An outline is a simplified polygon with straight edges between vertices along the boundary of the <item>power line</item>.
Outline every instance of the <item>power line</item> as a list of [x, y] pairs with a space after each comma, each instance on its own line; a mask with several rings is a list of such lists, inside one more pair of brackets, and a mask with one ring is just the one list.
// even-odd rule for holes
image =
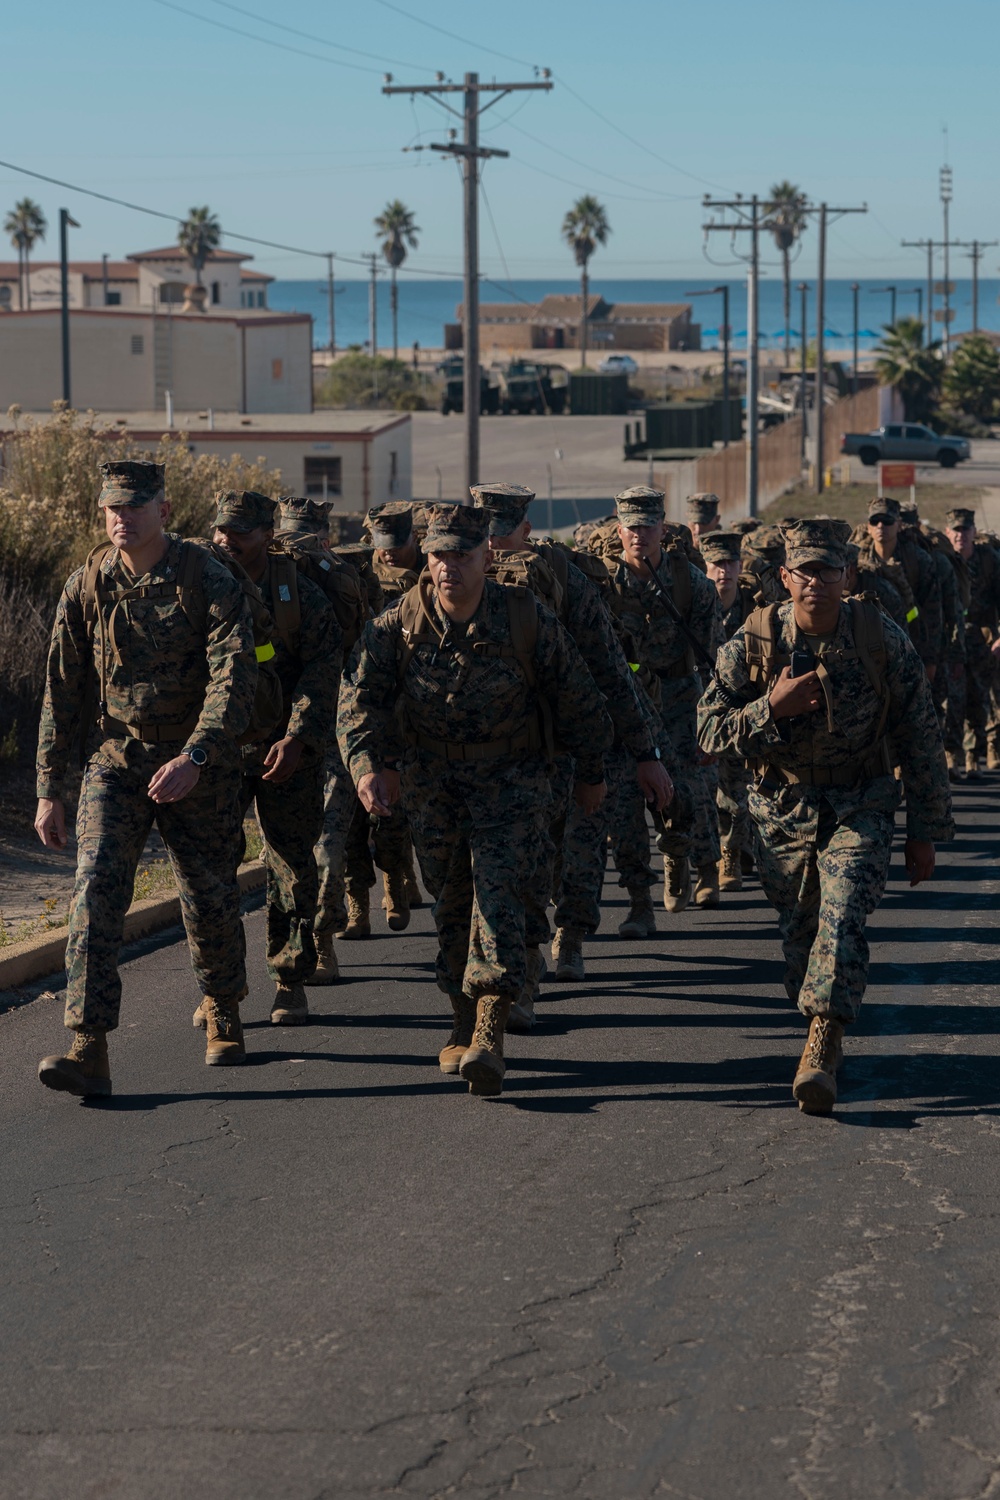
[[524, 136], [535, 144], [565, 159], [589, 172], [602, 176], [638, 192], [650, 194], [649, 201], [677, 201], [676, 196], [661, 194], [655, 189], [631, 182], [593, 166], [553, 146], [519, 126], [511, 125], [511, 129]]
[[480, 173], [480, 179], [479, 183], [480, 191], [488, 216], [505, 276], [508, 283], [511, 279], [510, 274], [488, 197], [482, 173]]
[[322, 37], [276, 21], [234, 3], [230, 0], [210, 0], [215, 4], [286, 33], [310, 40], [333, 49], [343, 51], [384, 63], [407, 67], [414, 67], [416, 71], [434, 72], [433, 68], [413, 64], [400, 59], [373, 53]]
[[153, 2], [166, 8], [227, 32], [251, 39], [261, 44], [318, 62], [369, 74], [378, 74], [381, 70], [335, 58], [324, 57], [273, 39], [259, 36], [243, 29], [201, 14], [177, 3], [173, 0], [153, 0]]
[[378, 3], [411, 21], [461, 44], [528, 68], [535, 68], [534, 64], [463, 37], [449, 30], [412, 13], [389, 0], [377, 0]]

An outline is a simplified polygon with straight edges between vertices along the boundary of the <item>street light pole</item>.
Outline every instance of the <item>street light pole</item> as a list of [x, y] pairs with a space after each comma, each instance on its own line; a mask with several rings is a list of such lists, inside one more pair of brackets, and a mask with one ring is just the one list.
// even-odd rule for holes
[[335, 330], [335, 318], [334, 301], [335, 297], [334, 282], [334, 270], [333, 266], [334, 256], [332, 252], [328, 252], [326, 256], [327, 264], [327, 294], [329, 333], [328, 349], [332, 360], [335, 356], [336, 351]]
[[729, 287], [727, 283], [708, 289], [686, 291], [683, 295], [693, 297], [715, 295], [721, 295], [723, 299], [723, 320], [721, 332], [723, 348], [723, 385], [722, 389], [723, 411], [723, 445], [728, 446], [731, 440], [730, 410], [729, 406], [730, 390], [730, 338], [729, 315]]
[[858, 384], [858, 331], [859, 327], [858, 306], [859, 283], [855, 282], [851, 284], [853, 311], [853, 355], [852, 378], [852, 395], [857, 394]]
[[68, 210], [60, 208], [60, 279], [61, 303], [62, 399], [68, 406], [71, 402], [70, 337], [68, 272], [68, 238], [67, 231], [69, 227], [81, 227], [71, 216]]
[[801, 361], [800, 384], [801, 427], [800, 450], [800, 465], [803, 470], [806, 464], [806, 449], [808, 430], [807, 379], [807, 305], [808, 283], [802, 282], [797, 285], [801, 296]]
[[953, 194], [952, 169], [947, 164], [941, 167], [939, 177], [944, 229], [943, 241], [944, 261], [943, 298], [943, 339], [945, 359], [950, 355], [950, 288], [949, 277], [950, 271], [949, 248], [949, 209]]

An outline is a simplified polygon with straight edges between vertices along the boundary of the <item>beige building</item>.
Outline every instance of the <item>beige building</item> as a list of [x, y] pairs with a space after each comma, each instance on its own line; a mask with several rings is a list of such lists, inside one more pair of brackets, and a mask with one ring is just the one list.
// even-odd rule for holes
[[[312, 317], [255, 310], [224, 312], [211, 308], [202, 313], [178, 311], [169, 303], [162, 308], [80, 308], [69, 311], [72, 405], [110, 412], [156, 410], [165, 414], [169, 398], [176, 410], [210, 408], [240, 412], [307, 413], [312, 409]], [[46, 411], [62, 394], [61, 316], [59, 310], [35, 310], [0, 315], [0, 411], [15, 403], [29, 411]]]
[[[70, 308], [120, 307], [125, 309], [183, 303], [185, 288], [196, 278], [180, 249], [176, 246], [131, 254], [125, 260], [71, 261], [68, 266], [68, 297]], [[230, 310], [267, 308], [267, 288], [274, 278], [246, 266], [253, 256], [219, 249], [209, 257], [202, 274], [208, 305]], [[17, 261], [0, 263], [0, 311], [40, 310], [61, 306], [61, 264], [48, 261], [30, 262], [27, 290], [23, 300]]]
[[[611, 303], [595, 293], [588, 298], [587, 313], [588, 346], [591, 350], [609, 353], [637, 350], [700, 350], [700, 325], [692, 323], [690, 304]], [[510, 303], [480, 304], [480, 347], [484, 360], [500, 352], [536, 349], [580, 349], [581, 296], [566, 294], [549, 294], [536, 304]], [[461, 349], [464, 312], [462, 305], [457, 308], [457, 323], [445, 325], [445, 348]]]

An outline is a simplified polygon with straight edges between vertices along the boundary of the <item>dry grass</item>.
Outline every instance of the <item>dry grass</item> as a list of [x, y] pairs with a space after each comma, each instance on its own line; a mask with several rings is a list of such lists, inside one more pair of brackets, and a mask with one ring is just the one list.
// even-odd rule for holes
[[[868, 502], [878, 493], [874, 479], [870, 484], [835, 484], [820, 496], [803, 486], [790, 490], [761, 512], [761, 520], [766, 524], [775, 524], [782, 516], [804, 516], [829, 515], [848, 520], [853, 526], [867, 520]], [[955, 506], [969, 506], [975, 508], [982, 495], [982, 488], [954, 483], [917, 485], [916, 492], [921, 518], [936, 526], [942, 525], [946, 511]], [[909, 490], [887, 489], [886, 494], [901, 500], [909, 499]]]

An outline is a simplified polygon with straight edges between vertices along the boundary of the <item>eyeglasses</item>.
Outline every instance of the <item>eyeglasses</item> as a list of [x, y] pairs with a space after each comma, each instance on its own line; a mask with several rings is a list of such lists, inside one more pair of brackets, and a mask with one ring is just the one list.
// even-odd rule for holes
[[869, 517], [869, 524], [874, 525], [883, 525], [885, 526], [898, 524], [898, 518], [885, 515], [873, 515]]
[[832, 584], [842, 579], [846, 570], [842, 567], [838, 568], [830, 567], [821, 567], [811, 571], [807, 571], [797, 568], [787, 568], [788, 572], [799, 581], [803, 583], [817, 579], [825, 584]]

